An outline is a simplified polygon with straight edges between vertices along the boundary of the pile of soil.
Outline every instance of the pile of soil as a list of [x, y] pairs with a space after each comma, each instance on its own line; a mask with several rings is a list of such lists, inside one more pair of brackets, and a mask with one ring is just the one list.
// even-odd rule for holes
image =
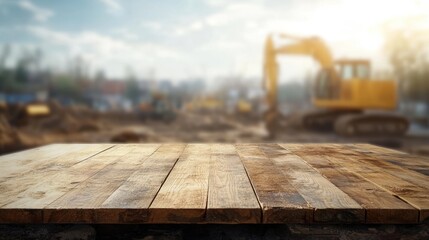
[[30, 120], [26, 127], [36, 131], [46, 131], [64, 133], [73, 133], [89, 131], [97, 131], [100, 129], [99, 116], [97, 113], [84, 106], [63, 107], [55, 102], [51, 102], [49, 105], [51, 112], [49, 116], [37, 119]]
[[14, 151], [19, 150], [25, 147], [22, 138], [16, 129], [10, 125], [7, 119], [4, 115], [0, 115], [0, 154]]

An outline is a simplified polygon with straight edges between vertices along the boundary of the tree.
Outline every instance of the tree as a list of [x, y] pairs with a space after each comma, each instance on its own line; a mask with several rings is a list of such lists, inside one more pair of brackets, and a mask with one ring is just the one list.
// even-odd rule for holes
[[74, 80], [79, 81], [85, 80], [89, 78], [88, 76], [89, 74], [89, 64], [80, 56], [78, 56], [70, 60], [69, 65], [69, 74]]
[[102, 70], [98, 70], [95, 75], [94, 78], [95, 81], [97, 82], [101, 82], [105, 80], [106, 78], [105, 72]]
[[66, 74], [60, 74], [53, 76], [53, 78], [51, 84], [51, 93], [53, 96], [60, 97], [65, 97], [70, 99], [79, 100], [81, 96], [77, 82], [70, 75]]
[[32, 54], [28, 49], [24, 49], [19, 59], [18, 59], [15, 71], [15, 79], [16, 83], [20, 85], [23, 89], [24, 88], [26, 83], [28, 82], [30, 74], [30, 68], [33, 61], [33, 57]]
[[10, 45], [5, 45], [0, 53], [0, 89], [9, 92], [14, 92], [27, 91], [31, 89], [28, 85], [30, 78], [33, 79], [37, 78], [38, 82], [42, 84], [43, 80], [41, 75], [40, 64], [42, 56], [42, 51], [39, 49], [32, 50], [24, 49], [23, 50], [16, 62], [16, 66], [13, 68], [9, 68], [5, 66], [9, 58], [11, 51]]
[[11, 48], [10, 45], [4, 45], [0, 54], [0, 91], [6, 91], [10, 90], [10, 89], [13, 84], [13, 72], [12, 72], [5, 67], [6, 63], [11, 52]]
[[403, 29], [398, 29], [387, 31], [385, 47], [389, 56], [389, 59], [395, 74], [398, 78], [399, 91], [402, 99], [406, 101], [419, 101], [429, 104], [429, 47], [427, 43], [429, 40], [429, 32], [426, 32], [416, 29], [408, 25]]
[[128, 72], [128, 76], [126, 80], [126, 84], [125, 95], [134, 105], [138, 104], [140, 100], [140, 93], [139, 86], [134, 73], [132, 69], [130, 67], [127, 72]]
[[0, 54], [0, 74], [5, 68], [5, 66], [9, 56], [10, 56], [11, 50], [11, 48], [9, 44], [5, 44], [2, 49], [1, 53]]

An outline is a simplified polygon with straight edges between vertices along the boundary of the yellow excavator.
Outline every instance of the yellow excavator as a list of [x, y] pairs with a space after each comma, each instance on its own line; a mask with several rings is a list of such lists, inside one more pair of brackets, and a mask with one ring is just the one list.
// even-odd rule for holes
[[334, 129], [337, 134], [351, 136], [384, 135], [405, 135], [410, 122], [403, 116], [397, 115], [392, 112], [397, 106], [397, 87], [394, 80], [371, 79], [370, 74], [371, 69], [369, 60], [359, 59], [348, 59], [334, 60], [328, 47], [323, 40], [317, 37], [302, 38], [280, 33], [279, 38], [288, 40], [288, 44], [275, 45], [274, 36], [267, 36], [265, 46], [264, 81], [266, 93], [266, 101], [268, 105], [268, 109], [264, 117], [267, 130], [272, 138], [279, 129], [279, 115], [277, 99], [279, 66], [277, 60], [277, 55], [302, 55], [311, 57], [319, 63], [320, 69], [315, 78], [312, 101], [315, 109], [300, 114], [299, 121], [300, 125], [308, 129]]

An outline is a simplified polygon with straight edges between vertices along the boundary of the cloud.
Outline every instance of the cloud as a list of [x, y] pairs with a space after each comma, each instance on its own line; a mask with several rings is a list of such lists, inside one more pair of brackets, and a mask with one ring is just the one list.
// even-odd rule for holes
[[123, 12], [123, 8], [121, 4], [116, 0], [98, 0], [107, 7], [108, 12], [114, 14], [118, 14]]
[[228, 2], [228, 0], [205, 0], [204, 3], [209, 6], [212, 7], [217, 7], [226, 5]]
[[142, 21], [141, 24], [142, 27], [148, 29], [155, 31], [158, 31], [162, 29], [163, 27], [161, 23], [160, 22], [150, 21]]
[[36, 21], [43, 22], [47, 21], [48, 19], [54, 15], [54, 14], [51, 10], [37, 6], [30, 1], [28, 0], [23, 0], [18, 2], [18, 6], [23, 9], [33, 14], [33, 17]]
[[134, 32], [127, 28], [117, 28], [112, 30], [112, 33], [119, 38], [120, 38], [131, 41], [135, 41], [139, 39], [139, 36]]
[[212, 1], [205, 2], [210, 6], [220, 7], [220, 9], [211, 14], [195, 20], [193, 22], [180, 25], [176, 26], [173, 31], [178, 36], [185, 35], [190, 33], [202, 31], [214, 27], [222, 27], [235, 22], [235, 23], [240, 22], [240, 24], [247, 19], [255, 18], [256, 19], [262, 16], [268, 16], [267, 12], [263, 5], [258, 4], [250, 2], [235, 2], [227, 4], [222, 2]]
[[[43, 40], [45, 47], [50, 49], [50, 51], [62, 53], [65, 60], [80, 56], [92, 66], [93, 70], [100, 69], [104, 69], [108, 75], [116, 77], [122, 77], [127, 66], [135, 69], [137, 74], [144, 75], [146, 70], [155, 67], [162, 66], [162, 69], [168, 68], [170, 72], [179, 76], [184, 74], [180, 64], [187, 62], [186, 54], [183, 54], [176, 49], [154, 42], [129, 41], [126, 39], [119, 39], [91, 31], [86, 31], [75, 33], [70, 33], [52, 30], [44, 27], [36, 26], [28, 26], [27, 31], [33, 35]], [[159, 77], [171, 77], [161, 73]]]

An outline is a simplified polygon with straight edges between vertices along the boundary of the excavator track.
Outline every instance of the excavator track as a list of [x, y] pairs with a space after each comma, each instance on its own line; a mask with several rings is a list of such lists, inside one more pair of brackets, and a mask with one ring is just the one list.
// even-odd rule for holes
[[333, 131], [335, 122], [338, 118], [344, 115], [351, 114], [358, 114], [362, 112], [358, 111], [351, 110], [347, 111], [339, 111], [329, 110], [317, 109], [313, 109], [308, 111], [302, 112], [295, 117], [293, 121], [295, 125], [300, 126], [306, 129], [318, 131]]
[[334, 128], [335, 132], [340, 135], [347, 136], [372, 136], [376, 135], [381, 136], [403, 136], [407, 132], [409, 125], [409, 121], [405, 117], [397, 115], [392, 114], [376, 113], [364, 113], [362, 114], [348, 114], [341, 116], [335, 121]]

